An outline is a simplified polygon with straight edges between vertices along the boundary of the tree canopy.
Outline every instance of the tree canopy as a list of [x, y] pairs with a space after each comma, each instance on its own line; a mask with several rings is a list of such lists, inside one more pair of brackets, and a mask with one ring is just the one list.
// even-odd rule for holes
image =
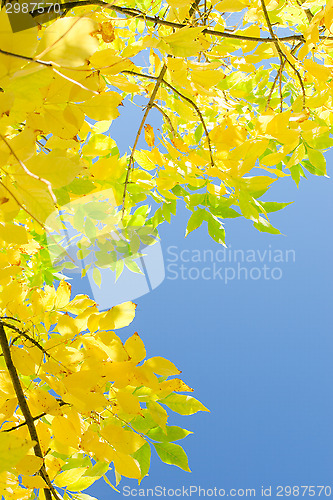
[[[118, 278], [125, 267], [139, 273], [135, 260], [142, 245], [155, 244], [159, 225], [176, 214], [177, 203], [183, 203], [191, 213], [185, 235], [207, 222], [209, 235], [219, 244], [225, 245], [225, 218], [246, 217], [258, 231], [279, 234], [270, 221], [270, 213], [284, 208], [289, 202], [267, 201], [266, 194], [272, 185], [288, 175], [298, 185], [307, 174], [326, 176], [325, 152], [332, 144], [333, 1], [293, 0], [125, 0], [107, 2], [97, 0], [28, 3], [3, 1], [0, 16], [0, 338], [2, 352], [0, 356], [0, 493], [5, 499], [85, 498], [78, 493], [103, 477], [114, 489], [122, 476], [142, 480], [149, 470], [151, 446], [163, 461], [189, 471], [186, 453], [177, 442], [190, 432], [167, 424], [169, 410], [185, 415], [208, 410], [188, 393], [192, 392], [173, 363], [159, 356], [147, 357], [145, 346], [136, 332], [126, 340], [114, 333], [132, 322], [136, 305], [129, 301], [102, 312], [94, 300], [83, 294], [73, 297], [65, 275], [81, 261], [82, 276], [90, 269], [98, 286], [104, 269], [112, 269]], [[135, 137], [128, 137], [128, 150], [124, 153], [113, 138], [112, 127], [125, 106], [142, 107], [142, 117]], [[79, 237], [74, 259], [62, 238], [69, 220]], [[153, 108], [161, 115], [162, 128], [153, 127], [149, 122]], [[106, 475], [111, 468], [116, 472], [113, 485]], [[88, 263], [84, 260], [94, 251], [98, 259]]]

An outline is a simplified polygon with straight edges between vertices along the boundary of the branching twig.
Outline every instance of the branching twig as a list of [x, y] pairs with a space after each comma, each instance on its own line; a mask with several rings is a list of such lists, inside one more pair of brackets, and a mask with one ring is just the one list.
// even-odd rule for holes
[[265, 2], [265, 0], [261, 0], [261, 3], [264, 14], [265, 20], [270, 33], [277, 51], [280, 59], [281, 68], [285, 60], [288, 63], [294, 71], [298, 79], [301, 86], [303, 97], [303, 108], [305, 108], [306, 96], [304, 84], [301, 76], [299, 72], [295, 66], [288, 58], [284, 52], [283, 52], [279, 43], [283, 38], [279, 38], [274, 34], [271, 22], [270, 21]]
[[17, 155], [9, 143], [1, 133], [0, 132], [0, 137], [2, 141], [6, 144], [11, 153], [22, 168], [26, 173], [29, 176], [45, 184], [51, 197], [54, 204], [57, 205], [57, 200], [52, 188], [52, 184], [48, 180], [41, 177], [37, 175], [30, 171]]
[[[189, 98], [183, 94], [170, 84], [163, 79], [162, 83], [168, 87], [174, 92], [189, 103], [193, 107], [197, 113], [202, 124], [206, 135], [210, 154], [211, 166], [215, 166], [214, 162], [213, 157], [210, 138], [209, 133], [201, 112], [197, 105]], [[121, 72], [123, 73], [130, 74], [141, 77], [155, 80], [158, 78], [153, 76], [129, 70], [125, 70]]]
[[211, 165], [214, 167], [215, 165], [212, 150], [210, 136], [202, 114], [199, 108], [194, 101], [183, 94], [170, 84], [164, 80], [163, 79], [163, 84], [164, 84], [180, 97], [188, 102], [195, 110], [198, 115], [201, 122], [203, 126], [207, 140], [210, 156]]
[[[5, 429], [1, 432], [11, 432], [17, 429], [23, 427], [21, 426], [27, 425], [27, 421], [25, 421], [16, 426], [14, 426], [8, 429]], [[48, 413], [44, 412], [32, 418], [34, 422], [35, 421], [38, 420], [43, 417], [48, 415]], [[70, 403], [67, 403], [61, 400], [57, 402], [59, 402], [59, 406], [70, 405]]]
[[[90, 5], [97, 5], [114, 11], [129, 17], [135, 17], [155, 24], [167, 26], [177, 29], [188, 27], [188, 24], [184, 23], [179, 23], [168, 21], [157, 16], [150, 16], [139, 10], [130, 8], [117, 6], [100, 0], [84, 0], [80, 1], [74, 1], [61, 4], [62, 9], [69, 10], [76, 7], [80, 7]], [[204, 28], [202, 32], [204, 34], [208, 34], [216, 36], [241, 40], [268, 43], [274, 43], [275, 39], [273, 38], [245, 36], [223, 31], [219, 31], [208, 28]], [[48, 6], [47, 7], [38, 9], [38, 10], [30, 12], [32, 17], [37, 17], [45, 13], [52, 12], [52, 7]], [[293, 35], [285, 36], [280, 38], [281, 41], [304, 40], [304, 36], [301, 34], [299, 35]], [[326, 37], [322, 37], [323, 39], [327, 39]], [[53, 5], [53, 11], [55, 8]]]
[[129, 180], [129, 176], [131, 171], [133, 167], [134, 159], [134, 154], [142, 131], [147, 117], [149, 112], [153, 106], [158, 90], [163, 80], [163, 78], [166, 72], [167, 68], [165, 62], [158, 77], [156, 77], [156, 83], [147, 106], [143, 117], [140, 124], [130, 156], [127, 170], [124, 188], [122, 204], [122, 217], [124, 216], [125, 206], [125, 202], [127, 187]]
[[160, 111], [160, 112], [165, 118], [168, 123], [174, 137], [176, 134], [176, 132], [173, 126], [170, 118], [164, 110], [159, 106], [155, 103], [154, 102], [153, 107], [154, 107]]
[[52, 484], [45, 467], [44, 458], [39, 439], [31, 412], [24, 395], [20, 380], [12, 359], [6, 334], [2, 323], [0, 321], [0, 343], [4, 356], [6, 366], [14, 388], [18, 403], [26, 422], [30, 434], [31, 440], [35, 442], [34, 451], [35, 455], [43, 460], [43, 464], [39, 471], [40, 474], [46, 483], [48, 487], [44, 489], [44, 492], [46, 500], [51, 500], [53, 495], [56, 500], [60, 500], [60, 498]]
[[40, 350], [48, 357], [50, 357], [50, 354], [34, 339], [28, 335], [26, 331], [23, 331], [17, 327], [14, 326], [1, 320], [1, 324], [6, 327], [11, 329], [19, 334], [19, 336], [23, 337], [27, 340], [28, 340]]

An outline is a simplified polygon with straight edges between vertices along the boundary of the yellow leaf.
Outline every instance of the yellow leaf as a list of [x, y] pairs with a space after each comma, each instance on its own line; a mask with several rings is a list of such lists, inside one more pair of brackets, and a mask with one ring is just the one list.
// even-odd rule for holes
[[24, 244], [28, 243], [27, 231], [26, 228], [20, 225], [10, 223], [8, 224], [0, 224], [0, 238], [9, 243]]
[[21, 481], [23, 486], [30, 489], [39, 489], [48, 488], [47, 484], [41, 476], [22, 476]]
[[167, 0], [167, 2], [171, 7], [176, 8], [186, 7], [190, 5], [189, 4], [188, 0]]
[[100, 321], [99, 324], [100, 328], [104, 330], [110, 330], [122, 328], [128, 326], [133, 320], [135, 316], [135, 310], [137, 305], [132, 302], [126, 302], [119, 305], [112, 307]]
[[153, 372], [159, 375], [166, 376], [168, 376], [177, 375], [181, 373], [172, 362], [162, 357], [153, 357], [144, 362], [144, 366], [146, 366], [150, 368]]
[[238, 12], [244, 9], [245, 9], [248, 4], [247, 2], [243, 2], [239, 0], [221, 0], [216, 7], [217, 7], [220, 12]]
[[148, 145], [148, 146], [153, 147], [154, 145], [155, 140], [154, 131], [152, 126], [148, 124], [146, 124], [144, 128], [145, 130], [145, 139]]
[[144, 443], [145, 445], [145, 440], [138, 434], [132, 431], [125, 430], [121, 427], [111, 424], [110, 424], [100, 431], [101, 436], [118, 452], [126, 454], [132, 454], [136, 452]]
[[125, 158], [121, 159], [115, 156], [112, 156], [108, 158], [102, 158], [97, 161], [92, 165], [90, 170], [92, 175], [99, 180], [114, 179], [118, 179], [124, 172], [126, 167], [126, 163]]
[[12, 433], [0, 432], [0, 472], [7, 471], [17, 464], [26, 454], [31, 447], [35, 444], [33, 441], [28, 441], [19, 437]]
[[150, 401], [148, 405], [149, 412], [152, 418], [157, 424], [159, 426], [166, 432], [166, 425], [168, 417], [168, 415], [166, 411], [161, 405], [156, 402], [152, 401]]
[[25, 348], [20, 348], [15, 345], [11, 347], [11, 352], [14, 364], [17, 369], [21, 374], [27, 376], [36, 374], [36, 367], [35, 363], [33, 359]]
[[18, 473], [18, 474], [22, 474], [31, 475], [36, 473], [39, 471], [43, 464], [43, 459], [34, 455], [27, 455], [16, 465], [16, 469]]
[[70, 301], [71, 289], [71, 285], [63, 280], [62, 280], [59, 285], [56, 292], [55, 302], [54, 305], [55, 309], [61, 309], [68, 305], [69, 301]]
[[[29, 29], [13, 32], [5, 8], [2, 8], [0, 12], [0, 46], [2, 50], [20, 54], [29, 57], [33, 56], [38, 43], [37, 32], [37, 26]], [[9, 57], [6, 55], [0, 54], [0, 78], [7, 74], [12, 74], [27, 63], [22, 59], [14, 57]], [[24, 25], [26, 21], [23, 14], [22, 20]], [[21, 17], [21, 14], [12, 14], [15, 16]]]
[[140, 479], [141, 477], [141, 472], [139, 464], [135, 459], [130, 456], [123, 453], [116, 452], [113, 461], [116, 471], [121, 475], [129, 478]]
[[310, 59], [305, 59], [303, 64], [305, 69], [317, 80], [327, 82], [332, 76], [332, 69], [328, 68], [323, 65], [321, 65]]
[[186, 27], [178, 30], [174, 33], [170, 35], [163, 38], [162, 39], [159, 45], [162, 49], [164, 48], [174, 56], [185, 57], [189, 57], [195, 54], [202, 49], [201, 43], [197, 39], [199, 35], [203, 30], [203, 27]]
[[191, 79], [193, 82], [198, 84], [207, 89], [218, 84], [225, 76], [221, 71], [217, 70], [209, 70], [205, 69], [207, 70], [192, 70], [190, 74], [191, 74]]
[[123, 100], [122, 96], [116, 92], [112, 91], [107, 92], [107, 93], [92, 97], [84, 103], [79, 106], [89, 118], [91, 118], [97, 121], [102, 120], [113, 120], [119, 116], [119, 112], [117, 108]]
[[124, 345], [125, 349], [132, 360], [138, 363], [143, 360], [146, 356], [146, 350], [144, 344], [142, 340], [139, 336], [137, 332], [136, 332], [129, 338], [128, 338]]
[[72, 469], [66, 470], [57, 476], [54, 481], [54, 484], [60, 488], [67, 487], [71, 490], [71, 484], [75, 483], [76, 481], [82, 477], [82, 475], [87, 471], [86, 467], [78, 467]]
[[79, 442], [79, 437], [72, 422], [69, 419], [62, 416], [55, 416], [52, 422], [52, 429], [54, 436], [59, 442], [77, 449]]
[[117, 401], [121, 409], [124, 413], [133, 414], [140, 414], [141, 410], [141, 409], [138, 397], [132, 394], [124, 392], [119, 392], [118, 390], [116, 397], [117, 397]]
[[52, 61], [64, 66], [77, 67], [83, 65], [90, 56], [97, 50], [99, 41], [90, 34], [97, 31], [98, 27], [97, 23], [91, 19], [86, 17], [65, 17], [57, 20], [47, 27], [41, 39], [38, 49], [39, 55], [36, 57], [45, 61]]
[[77, 156], [69, 157], [65, 156], [65, 154], [61, 154], [57, 151], [52, 151], [46, 155], [41, 153], [26, 162], [27, 168], [33, 173], [51, 182], [53, 188], [60, 188], [67, 185], [77, 176], [82, 172], [83, 166], [81, 165]]

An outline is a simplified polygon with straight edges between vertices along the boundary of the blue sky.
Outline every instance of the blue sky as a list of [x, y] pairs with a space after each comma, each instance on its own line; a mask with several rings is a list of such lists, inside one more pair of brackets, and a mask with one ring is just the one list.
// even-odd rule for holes
[[[261, 496], [261, 487], [272, 487], [271, 498], [277, 498], [277, 486], [332, 486], [333, 436], [332, 428], [333, 414], [332, 381], [333, 377], [332, 294], [332, 204], [333, 184], [331, 179], [308, 176], [307, 180], [302, 178], [299, 191], [290, 179], [284, 179], [270, 189], [269, 201], [296, 201], [279, 213], [272, 214], [271, 221], [284, 234], [280, 236], [258, 233], [247, 220], [235, 219], [226, 223], [228, 249], [257, 252], [257, 261], [239, 265], [247, 267], [248, 278], [234, 279], [227, 284], [217, 276], [213, 279], [174, 279], [176, 266], [183, 264], [194, 277], [205, 267], [212, 269], [214, 262], [180, 262], [181, 255], [188, 257], [190, 252], [181, 254], [181, 250], [212, 250], [214, 255], [221, 247], [210, 238], [204, 225], [185, 239], [184, 235], [189, 213], [181, 206], [171, 225], [165, 223], [160, 231], [166, 274], [164, 282], [150, 293], [135, 300], [138, 305], [135, 321], [119, 333], [124, 340], [136, 330], [143, 339], [149, 356], [160, 355], [172, 360], [181, 371], [184, 381], [196, 390], [193, 395], [210, 408], [210, 413], [200, 413], [188, 417], [172, 414], [168, 424], [179, 425], [195, 432], [181, 442], [189, 457], [192, 474], [162, 463], [154, 452], [149, 476], [144, 479], [139, 488], [144, 489], [160, 486], [169, 489], [196, 487], [224, 489], [229, 497], [231, 489], [256, 489], [256, 497]], [[125, 150], [133, 141], [141, 115], [135, 117], [127, 104], [111, 133], [118, 137]], [[138, 488], [136, 481], [123, 478], [119, 486], [122, 495], [115, 494], [104, 482], [96, 484], [87, 491], [101, 500], [123, 496], [125, 487]], [[265, 263], [270, 269], [266, 275], [270, 278], [250, 279], [251, 267], [262, 268]], [[268, 262], [269, 250], [275, 255], [291, 250], [289, 262]], [[214, 261], [217, 268], [233, 267], [237, 276], [238, 262], [225, 263]], [[180, 259], [168, 270], [175, 253]], [[327, 153], [329, 172], [333, 153]], [[281, 279], [272, 279], [270, 272], [276, 266], [275, 276]], [[266, 250], [265, 262], [260, 262], [258, 250], [262, 258]], [[76, 292], [80, 289], [81, 283], [75, 283]], [[192, 493], [191, 498], [199, 498], [199, 493]], [[252, 271], [252, 276], [257, 277], [259, 271]], [[306, 492], [302, 498], [311, 497]]]

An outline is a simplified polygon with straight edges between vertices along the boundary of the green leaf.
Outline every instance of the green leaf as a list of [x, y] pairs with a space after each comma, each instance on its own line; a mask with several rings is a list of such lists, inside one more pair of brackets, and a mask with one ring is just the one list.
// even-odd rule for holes
[[191, 232], [199, 227], [206, 218], [206, 216], [207, 212], [203, 209], [198, 209], [192, 213], [188, 222], [186, 230], [185, 237]]
[[151, 449], [149, 443], [146, 443], [142, 446], [132, 455], [134, 459], [135, 459], [139, 462], [141, 473], [141, 478], [145, 477], [148, 473], [150, 467]]
[[263, 208], [265, 209], [266, 213], [269, 213], [278, 211], [293, 203], [293, 202], [280, 203], [276, 202], [263, 202], [261, 201], [260, 203]]
[[291, 175], [292, 178], [298, 187], [299, 186], [300, 178], [305, 176], [303, 169], [301, 166], [302, 165], [295, 165], [289, 168]]
[[208, 233], [217, 243], [225, 245], [225, 231], [223, 225], [215, 216], [208, 212], [207, 211], [208, 229]]
[[174, 465], [188, 472], [191, 472], [188, 465], [188, 459], [186, 454], [182, 447], [173, 443], [165, 442], [163, 443], [153, 443], [153, 445], [156, 450], [158, 455], [163, 462], [170, 465]]
[[144, 274], [138, 265], [135, 261], [130, 259], [131, 258], [126, 258], [124, 261], [125, 266], [131, 271], [138, 274]]
[[184, 438], [188, 435], [193, 433], [192, 432], [177, 426], [166, 426], [166, 434], [160, 427], [156, 427], [148, 431], [147, 436], [156, 441], [166, 442], [170, 442], [179, 440]]
[[326, 173], [326, 160], [322, 152], [309, 148], [307, 148], [307, 152], [309, 160], [312, 166], [315, 167], [315, 170], [319, 171], [319, 175], [325, 175]]
[[279, 230], [278, 229], [273, 227], [268, 220], [260, 216], [259, 218], [259, 222], [254, 222], [254, 224], [253, 224], [255, 228], [262, 232], [267, 232], [271, 234], [281, 234]]
[[156, 423], [152, 418], [148, 410], [144, 410], [143, 416], [138, 416], [134, 418], [131, 422], [131, 426], [137, 431], [142, 433], [145, 434], [151, 429], [156, 426]]
[[94, 267], [93, 272], [93, 279], [96, 285], [100, 288], [101, 286], [102, 277], [100, 269], [99, 269], [96, 267]]
[[199, 411], [209, 411], [201, 402], [197, 400], [193, 397], [184, 395], [176, 394], [171, 394], [159, 402], [166, 405], [173, 411], [178, 413], [182, 415], [190, 415], [195, 413]]
[[121, 274], [124, 268], [124, 261], [122, 260], [118, 260], [116, 263], [116, 281], [117, 281]]
[[95, 185], [90, 180], [81, 178], [75, 178], [68, 186], [69, 191], [73, 193], [73, 194], [82, 195], [87, 194], [94, 190], [95, 189]]
[[225, 206], [218, 206], [216, 207], [211, 207], [211, 213], [215, 215], [216, 216], [224, 218], [234, 218], [239, 217], [242, 215], [235, 210], [229, 207]]

